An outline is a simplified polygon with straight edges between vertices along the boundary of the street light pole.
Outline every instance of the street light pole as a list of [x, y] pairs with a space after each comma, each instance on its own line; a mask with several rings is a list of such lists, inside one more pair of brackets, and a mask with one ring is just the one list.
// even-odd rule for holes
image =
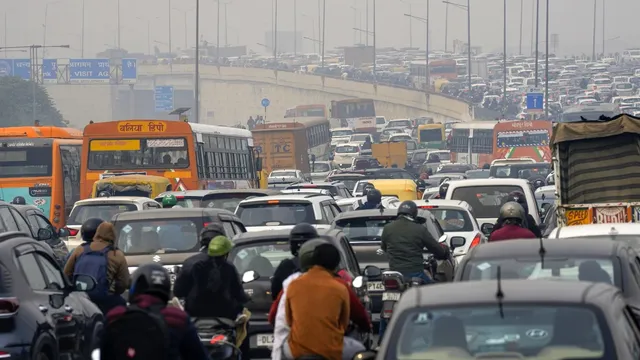
[[425, 90], [427, 97], [430, 90], [430, 75], [429, 56], [430, 48], [429, 37], [430, 33], [429, 29], [430, 23], [430, 0], [427, 0], [426, 6], [426, 14], [425, 25], [426, 29], [425, 31], [426, 41], [425, 48], [426, 64], [425, 68], [426, 72], [426, 79], [427, 89]]
[[373, 2], [373, 18], [372, 22], [373, 28], [373, 68], [374, 83], [377, 82], [376, 73], [376, 0], [372, 0]]
[[450, 4], [446, 3], [445, 12], [445, 29], [444, 48], [444, 52], [447, 53], [448, 49], [448, 20], [449, 16], [448, 15], [449, 9], [449, 5]]
[[597, 0], [594, 0], [593, 9], [594, 7], [593, 20], [593, 31], [592, 50], [592, 62], [596, 62], [596, 32], [597, 4]]
[[171, 8], [172, 10], [171, 4], [171, 0], [168, 0], [168, 25], [169, 35], [168, 40], [169, 54], [170, 58], [169, 59], [170, 70], [172, 73], [172, 64], [173, 60], [172, 51], [172, 24], [171, 20], [172, 16]]
[[369, 8], [369, 1], [371, 0], [365, 0], [366, 8], [366, 29], [365, 27], [366, 33], [366, 46], [369, 46], [369, 15], [370, 17]]
[[[411, 48], [413, 47], [412, 32], [412, 16], [410, 16], [409, 19], [409, 40], [410, 42], [409, 47]], [[409, 14], [412, 15], [413, 15], [412, 10], [412, 6], [410, 2], [409, 5]]]
[[[82, 0], [82, 20], [81, 39], [81, 57], [84, 58], [85, 35], [85, 0]], [[6, 16], [5, 18], [5, 23], [6, 21]]]
[[535, 29], [535, 87], [538, 88], [539, 84], [539, 6], [540, 0], [536, 0]]
[[546, 0], [546, 28], [545, 61], [545, 119], [549, 121], [549, 17], [550, 12], [549, 7], [550, 1]]
[[220, 64], [220, 1], [222, 0], [218, 0], [217, 3], [217, 29], [216, 56], [216, 62], [219, 66]]
[[605, 29], [606, 22], [605, 18], [606, 0], [602, 0], [602, 37], [603, 41], [602, 46], [602, 53], [604, 58], [605, 54], [605, 45], [606, 41], [605, 36]]
[[120, 0], [117, 0], [117, 28], [118, 26], [117, 33], [117, 43], [118, 49], [121, 49], [121, 21], [120, 4]]
[[195, 122], [199, 124], [200, 108], [200, 100], [199, 67], [200, 54], [199, 53], [200, 44], [199, 33], [199, 20], [200, 0], [196, 0], [196, 19], [195, 24], [196, 42], [196, 46], [195, 53], [196, 51], [195, 62], [195, 116]]
[[504, 22], [503, 27], [503, 89], [502, 93], [503, 103], [502, 110], [503, 108], [502, 114], [505, 119], [505, 112], [504, 110], [506, 106], [507, 82], [507, 0], [504, 0], [503, 7], [504, 16], [503, 21]]
[[523, 13], [524, 0], [521, 0], [520, 7], [520, 24], [519, 43], [519, 55], [522, 55], [522, 47], [523, 27]]
[[326, 33], [326, 0], [323, 0], [322, 23], [322, 40], [320, 45], [322, 54], [321, 55], [321, 62], [322, 62], [321, 66], [324, 70], [325, 62], [325, 45], [326, 37], [325, 39]]
[[294, 14], [293, 18], [294, 22], [294, 57], [297, 57], [297, 1], [295, 0], [293, 0], [293, 8]]
[[275, 0], [274, 29], [274, 45], [273, 52], [274, 62], [278, 63], [277, 62], [277, 57], [278, 37], [278, 0]]
[[468, 84], [469, 95], [471, 95], [472, 88], [471, 75], [471, 25], [470, 0], [467, 0], [467, 13], [468, 30], [468, 62], [467, 66]]

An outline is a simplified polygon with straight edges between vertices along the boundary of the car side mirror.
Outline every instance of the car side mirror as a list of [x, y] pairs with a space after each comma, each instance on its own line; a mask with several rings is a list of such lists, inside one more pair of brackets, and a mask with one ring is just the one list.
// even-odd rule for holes
[[353, 358], [353, 360], [375, 360], [376, 356], [377, 356], [377, 352], [372, 350], [367, 350], [369, 351], [358, 352]]
[[97, 285], [97, 281], [92, 276], [86, 275], [79, 275], [75, 276], [75, 281], [74, 285], [76, 291], [82, 291], [86, 292], [94, 290]]
[[380, 277], [382, 275], [382, 271], [377, 267], [373, 265], [367, 265], [364, 269], [364, 271], [363, 272], [365, 277], [370, 278]]
[[486, 223], [481, 226], [481, 230], [484, 235], [490, 235], [493, 230], [494, 226], [494, 224]]
[[242, 277], [242, 282], [245, 283], [249, 283], [258, 279], [259, 278], [259, 274], [255, 271], [252, 270], [245, 272]]
[[466, 239], [463, 237], [453, 236], [450, 241], [450, 246], [452, 250], [464, 246], [466, 242]]
[[53, 238], [53, 232], [49, 229], [43, 228], [39, 228], [37, 234], [37, 240], [41, 241], [50, 240]]
[[70, 234], [69, 230], [65, 228], [62, 228], [58, 230], [58, 236], [62, 238], [65, 238], [70, 236]]
[[355, 289], [359, 289], [363, 287], [364, 285], [364, 277], [362, 276], [358, 276], [352, 280], [352, 285]]

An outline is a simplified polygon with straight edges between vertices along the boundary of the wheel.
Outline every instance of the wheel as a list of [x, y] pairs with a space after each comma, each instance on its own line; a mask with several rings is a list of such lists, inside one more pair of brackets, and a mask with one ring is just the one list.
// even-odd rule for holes
[[84, 359], [90, 359], [93, 351], [94, 350], [100, 347], [100, 343], [103, 329], [104, 327], [102, 321], [96, 320], [95, 324], [89, 332], [84, 345], [83, 356]]
[[34, 360], [50, 360], [48, 354], [44, 352], [41, 352], [36, 355]]

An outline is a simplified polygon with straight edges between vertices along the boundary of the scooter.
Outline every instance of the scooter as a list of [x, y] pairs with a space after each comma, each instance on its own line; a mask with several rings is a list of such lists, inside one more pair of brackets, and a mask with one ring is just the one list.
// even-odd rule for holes
[[220, 318], [194, 318], [193, 320], [199, 336], [212, 359], [220, 359], [224, 360], [239, 359], [241, 355], [241, 351], [236, 345], [236, 330], [237, 326], [243, 324], [246, 319], [241, 317], [235, 320]]

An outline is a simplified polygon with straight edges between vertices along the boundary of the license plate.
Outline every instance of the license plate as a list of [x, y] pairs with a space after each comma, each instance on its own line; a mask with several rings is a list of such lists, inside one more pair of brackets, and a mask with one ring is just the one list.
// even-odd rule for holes
[[577, 225], [585, 225], [593, 223], [589, 217], [589, 209], [567, 209], [565, 212], [566, 221], [568, 226]]
[[384, 287], [382, 283], [383, 282], [368, 282], [367, 285], [368, 290], [376, 292], [377, 291], [384, 291]]
[[259, 334], [257, 335], [256, 336], [257, 342], [257, 346], [260, 347], [273, 347], [274, 341], [274, 335], [272, 334]]
[[401, 297], [401, 293], [391, 292], [384, 292], [382, 295], [382, 301], [399, 301], [400, 297]]

